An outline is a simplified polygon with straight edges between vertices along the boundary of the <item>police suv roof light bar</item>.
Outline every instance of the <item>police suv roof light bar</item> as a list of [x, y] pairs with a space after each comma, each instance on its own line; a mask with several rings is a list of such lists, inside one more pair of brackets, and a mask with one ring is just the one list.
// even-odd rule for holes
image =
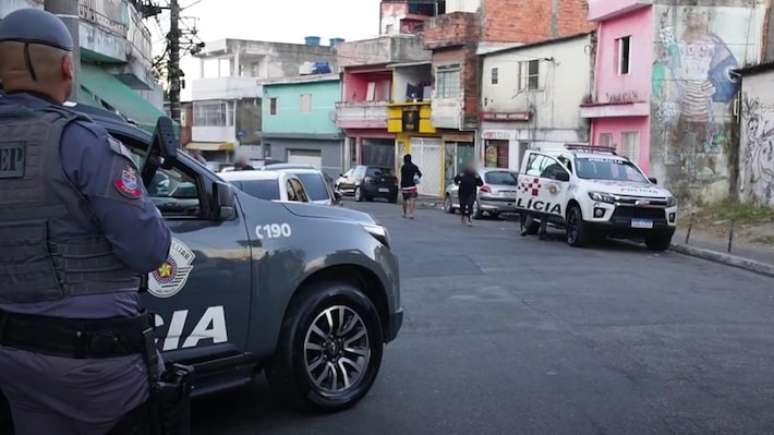
[[565, 144], [565, 148], [571, 151], [581, 151], [593, 153], [608, 153], [613, 155], [617, 155], [615, 147], [586, 144]]

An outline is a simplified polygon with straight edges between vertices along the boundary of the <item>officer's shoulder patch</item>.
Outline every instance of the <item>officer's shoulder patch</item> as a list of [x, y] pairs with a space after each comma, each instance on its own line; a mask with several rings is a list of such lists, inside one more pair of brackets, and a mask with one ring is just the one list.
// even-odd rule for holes
[[113, 182], [113, 184], [116, 189], [121, 195], [130, 199], [139, 199], [142, 195], [142, 188], [137, 176], [137, 172], [133, 166], [128, 163], [122, 170], [118, 177]]

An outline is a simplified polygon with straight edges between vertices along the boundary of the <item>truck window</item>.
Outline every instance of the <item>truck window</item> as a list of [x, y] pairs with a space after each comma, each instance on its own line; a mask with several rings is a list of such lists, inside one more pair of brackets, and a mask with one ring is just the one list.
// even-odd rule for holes
[[307, 174], [296, 174], [302, 182], [305, 190], [313, 201], [328, 200], [329, 196], [325, 182], [319, 174], [305, 173]]
[[287, 193], [287, 201], [295, 202], [299, 201], [296, 194], [295, 190], [291, 182], [292, 181], [288, 179], [285, 184]]
[[164, 217], [200, 217], [202, 208], [200, 199], [199, 190], [196, 179], [177, 168], [167, 169], [160, 168], [147, 188], [148, 194], [151, 199], [157, 207]]
[[[146, 188], [149, 197], [165, 218], [185, 217], [190, 218], [201, 217], [202, 212], [200, 192], [197, 179], [180, 169], [176, 167], [171, 169], [159, 168], [154, 177]], [[143, 162], [145, 145], [123, 136], [117, 135], [115, 137], [127, 146], [132, 158], [139, 168]]]
[[303, 185], [299, 181], [295, 179], [291, 179], [289, 182], [293, 189], [295, 193], [296, 200], [299, 202], [309, 202], [309, 200]]
[[527, 175], [539, 177], [543, 171], [545, 158], [543, 155], [533, 153], [529, 157], [527, 167], [525, 172]]
[[557, 174], [567, 172], [561, 165], [558, 160], [549, 157], [545, 157], [542, 163], [544, 166], [541, 172], [540, 177], [554, 180], [558, 179]]

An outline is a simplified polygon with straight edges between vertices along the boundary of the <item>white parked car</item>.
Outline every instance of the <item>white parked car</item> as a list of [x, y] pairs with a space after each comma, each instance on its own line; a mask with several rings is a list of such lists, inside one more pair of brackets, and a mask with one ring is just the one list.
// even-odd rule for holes
[[333, 191], [331, 180], [321, 171], [313, 168], [309, 168], [287, 167], [289, 168], [276, 169], [273, 171], [289, 173], [296, 176], [301, 180], [308, 195], [310, 202], [315, 204], [331, 206], [340, 204], [341, 195]]
[[256, 198], [274, 201], [289, 202], [309, 202], [309, 196], [301, 180], [296, 176], [290, 173], [278, 171], [270, 171], [254, 170], [252, 171], [234, 171], [218, 174], [225, 180], [244, 192]]
[[614, 150], [608, 148], [584, 145], [567, 145], [565, 149], [548, 151], [530, 150], [526, 153], [521, 166], [516, 204], [522, 216], [522, 233], [535, 234], [539, 231], [541, 220], [566, 229], [567, 243], [573, 246], [583, 246], [596, 236], [607, 236], [643, 240], [651, 250], [665, 250], [669, 247], [676, 227], [677, 215], [677, 201], [669, 191], [658, 186], [655, 179], [649, 179], [637, 165], [625, 157], [616, 155]]
[[[473, 218], [480, 219], [485, 214], [495, 217], [503, 213], [515, 212], [516, 190], [518, 182], [518, 173], [507, 169], [489, 168], [483, 168], [478, 170], [479, 175], [484, 183], [479, 189], [477, 198], [473, 206]], [[447, 186], [445, 195], [444, 210], [449, 213], [454, 213], [460, 208], [459, 201], [459, 186], [453, 183]]]

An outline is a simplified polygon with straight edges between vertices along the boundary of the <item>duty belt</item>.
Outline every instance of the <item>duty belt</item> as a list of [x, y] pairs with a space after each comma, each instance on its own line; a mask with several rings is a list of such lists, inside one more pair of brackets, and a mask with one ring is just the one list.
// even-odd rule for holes
[[0, 346], [4, 346], [52, 356], [81, 359], [98, 359], [146, 353], [146, 337], [152, 334], [153, 327], [153, 316], [147, 313], [132, 318], [118, 317], [99, 319], [74, 319], [15, 313], [0, 310]]

